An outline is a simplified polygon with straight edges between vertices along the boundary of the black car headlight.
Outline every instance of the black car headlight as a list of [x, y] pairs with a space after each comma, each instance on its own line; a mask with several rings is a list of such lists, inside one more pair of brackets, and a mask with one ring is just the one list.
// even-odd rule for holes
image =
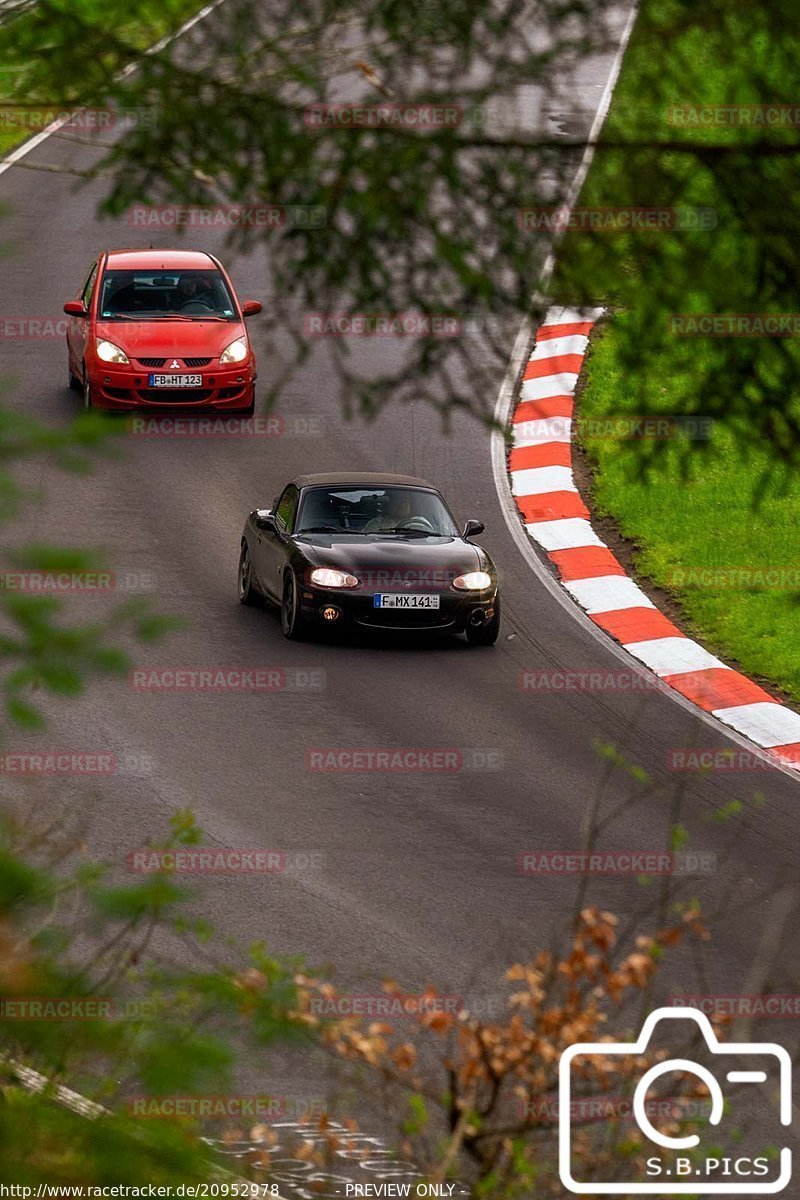
[[470, 591], [484, 591], [492, 587], [492, 578], [486, 571], [471, 571], [456, 577], [453, 581], [453, 586], [459, 590]]
[[342, 588], [353, 588], [359, 586], [359, 579], [350, 573], [336, 569], [320, 567], [311, 571], [309, 578], [310, 583], [320, 587], [337, 589]]

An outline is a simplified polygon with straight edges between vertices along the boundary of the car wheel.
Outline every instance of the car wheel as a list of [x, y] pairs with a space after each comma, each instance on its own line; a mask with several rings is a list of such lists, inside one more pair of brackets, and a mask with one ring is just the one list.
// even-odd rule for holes
[[494, 645], [498, 639], [500, 624], [500, 602], [498, 597], [495, 601], [493, 616], [490, 620], [479, 625], [468, 625], [466, 629], [466, 638], [471, 645], [484, 646]]
[[89, 410], [93, 408], [90, 382], [89, 381], [88, 373], [84, 373], [83, 388], [83, 401], [84, 409]]
[[259, 605], [260, 596], [255, 586], [252, 565], [247, 544], [245, 541], [241, 548], [238, 567], [238, 596], [241, 604], [251, 606]]
[[282, 632], [287, 639], [294, 640], [300, 640], [304, 634], [304, 624], [300, 608], [300, 599], [296, 581], [292, 570], [287, 570], [284, 580], [281, 608], [281, 620]]
[[68, 386], [70, 390], [80, 393], [83, 389], [83, 385], [80, 379], [72, 373], [71, 367], [68, 362]]

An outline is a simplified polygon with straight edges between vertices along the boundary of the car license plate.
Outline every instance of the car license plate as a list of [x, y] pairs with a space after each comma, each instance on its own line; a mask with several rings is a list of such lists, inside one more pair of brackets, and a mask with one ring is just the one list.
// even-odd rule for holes
[[440, 609], [440, 595], [428, 594], [387, 593], [389, 594], [374, 594], [374, 607], [379, 608], [408, 609]]
[[198, 388], [202, 386], [202, 376], [197, 374], [178, 374], [174, 375], [154, 374], [150, 374], [148, 378], [150, 388]]

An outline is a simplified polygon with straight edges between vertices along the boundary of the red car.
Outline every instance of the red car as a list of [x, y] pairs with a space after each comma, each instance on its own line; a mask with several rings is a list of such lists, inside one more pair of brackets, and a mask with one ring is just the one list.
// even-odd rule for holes
[[256, 362], [244, 322], [263, 308], [258, 301], [239, 303], [229, 277], [217, 259], [203, 251], [153, 250], [107, 250], [92, 266], [77, 299], [63, 305], [69, 320], [67, 331], [69, 386], [83, 392], [85, 407], [121, 412], [150, 407], [213, 410], [227, 413], [250, 414], [254, 411]]

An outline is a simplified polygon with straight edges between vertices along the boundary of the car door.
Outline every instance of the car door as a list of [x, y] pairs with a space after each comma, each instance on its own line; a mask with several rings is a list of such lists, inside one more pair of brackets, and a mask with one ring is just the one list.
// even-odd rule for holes
[[[89, 334], [90, 319], [86, 317], [70, 317], [68, 321], [67, 336], [70, 361], [77, 369], [77, 373], [81, 376], [85, 353], [86, 345]], [[97, 276], [98, 263], [94, 262], [78, 297], [86, 310], [90, 312], [94, 288]]]
[[284, 489], [273, 510], [274, 522], [274, 529], [258, 529], [255, 550], [255, 567], [257, 576], [264, 590], [277, 599], [282, 595], [282, 579], [284, 567], [291, 549], [290, 539], [294, 529], [299, 500], [299, 490], [295, 484], [289, 484]]

